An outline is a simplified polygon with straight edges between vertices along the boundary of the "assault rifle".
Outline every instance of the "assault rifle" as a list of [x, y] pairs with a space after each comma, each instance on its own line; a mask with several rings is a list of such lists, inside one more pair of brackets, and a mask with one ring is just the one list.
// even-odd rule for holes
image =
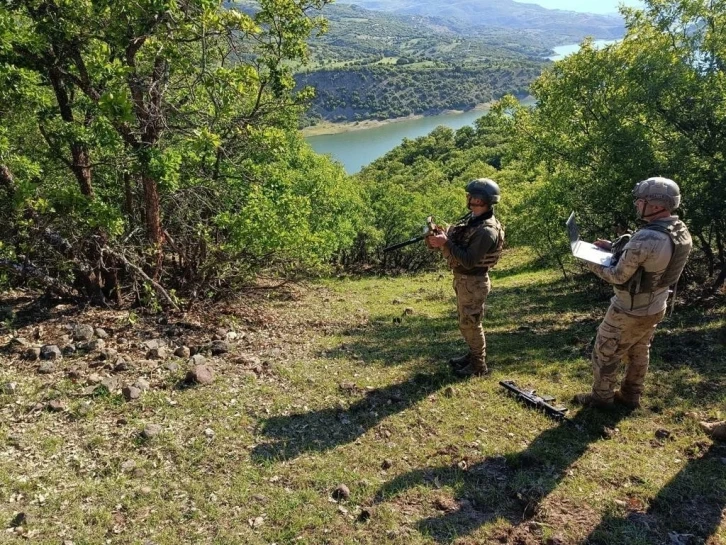
[[542, 397], [535, 394], [535, 390], [527, 391], [521, 390], [512, 380], [505, 380], [498, 383], [506, 389], [508, 393], [514, 396], [519, 401], [531, 407], [542, 411], [548, 416], [558, 421], [563, 421], [572, 422], [566, 417], [567, 407], [556, 407], [550, 404], [556, 398], [549, 396]]
[[428, 216], [423, 229], [423, 234], [410, 239], [387, 247], [383, 249], [383, 252], [388, 252], [413, 244], [422, 240], [436, 232], [442, 230], [434, 222], [433, 216]]
[[[433, 216], [428, 216], [423, 229], [423, 234], [410, 239], [387, 247], [383, 249], [383, 252], [389, 252], [418, 242], [438, 232], [443, 232], [444, 229], [436, 224]], [[456, 222], [456, 226], [471, 217], [469, 212]]]

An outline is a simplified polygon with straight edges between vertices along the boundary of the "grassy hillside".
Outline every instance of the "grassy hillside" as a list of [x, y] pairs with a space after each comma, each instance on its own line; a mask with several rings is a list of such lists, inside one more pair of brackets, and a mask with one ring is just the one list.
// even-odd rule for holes
[[[607, 305], [607, 292], [587, 276], [565, 283], [556, 272], [539, 268], [527, 251], [508, 252], [494, 276], [486, 323], [492, 376], [466, 381], [450, 376], [444, 361], [463, 347], [456, 329], [449, 273], [395, 278], [340, 279], [247, 298], [242, 302], [163, 323], [124, 312], [96, 311], [83, 313], [61, 306], [46, 314], [33, 313], [22, 293], [10, 294], [2, 301], [18, 313], [4, 323], [35, 342], [58, 341], [65, 324], [83, 321], [105, 326], [110, 335], [106, 342], [128, 361], [128, 369], [112, 372], [92, 355], [67, 356], [48, 374], [37, 374], [36, 365], [5, 352], [0, 384], [16, 383], [0, 391], [0, 517], [3, 543], [120, 543], [372, 544], [493, 543], [526, 544], [600, 544], [723, 543], [726, 536], [720, 513], [726, 505], [725, 449], [702, 436], [696, 420], [717, 417], [726, 402], [723, 370], [726, 363], [724, 308], [679, 308], [657, 331], [644, 408], [631, 413], [576, 409], [567, 400], [590, 385], [591, 372], [585, 353]], [[209, 386], [187, 386], [183, 359], [147, 360], [138, 343], [153, 337], [191, 345], [206, 343], [219, 327], [236, 332], [227, 353], [207, 358], [217, 378]], [[497, 383], [504, 378], [557, 397], [570, 407], [573, 424], [558, 424], [505, 396]], [[138, 400], [126, 402], [115, 387], [87, 390], [93, 374], [127, 383], [145, 376], [151, 387]], [[140, 434], [150, 424], [160, 425], [151, 438]], [[0, 345], [6, 346], [11, 335], [0, 329]]]

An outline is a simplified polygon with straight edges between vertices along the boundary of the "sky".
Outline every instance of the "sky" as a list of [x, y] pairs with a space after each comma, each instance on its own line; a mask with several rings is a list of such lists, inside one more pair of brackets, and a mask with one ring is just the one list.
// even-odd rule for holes
[[520, 2], [537, 4], [549, 9], [558, 9], [591, 13], [617, 13], [619, 4], [621, 3], [630, 7], [643, 7], [643, 2], [638, 0], [515, 0]]

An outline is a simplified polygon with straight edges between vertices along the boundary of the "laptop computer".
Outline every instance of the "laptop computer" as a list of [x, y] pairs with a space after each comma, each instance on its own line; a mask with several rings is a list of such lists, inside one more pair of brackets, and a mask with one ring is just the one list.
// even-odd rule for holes
[[566, 223], [568, 235], [570, 240], [571, 248], [573, 256], [582, 260], [605, 266], [610, 266], [612, 259], [612, 253], [602, 249], [590, 243], [580, 240], [579, 231], [575, 219], [575, 214], [573, 210]]

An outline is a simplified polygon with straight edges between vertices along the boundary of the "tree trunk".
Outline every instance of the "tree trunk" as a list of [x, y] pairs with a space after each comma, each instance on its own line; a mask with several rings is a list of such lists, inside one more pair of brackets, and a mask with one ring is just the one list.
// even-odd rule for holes
[[[74, 174], [79, 184], [80, 190], [82, 194], [89, 198], [93, 198], [92, 176], [92, 172], [88, 150], [85, 144], [73, 139], [70, 143], [72, 160], [68, 163], [67, 159], [64, 160]], [[50, 67], [48, 75], [52, 85], [63, 121], [67, 123], [74, 123], [74, 116], [70, 98], [62, 75], [60, 71], [57, 67]]]
[[0, 183], [4, 188], [9, 197], [13, 197], [16, 189], [14, 177], [13, 177], [12, 173], [6, 165], [0, 163]]
[[151, 276], [154, 280], [158, 280], [160, 276], [163, 259], [163, 244], [164, 240], [163, 231], [161, 225], [160, 202], [157, 182], [147, 174], [143, 173], [142, 179], [144, 194], [145, 221], [146, 225], [147, 237], [153, 248], [153, 257], [151, 261]]

